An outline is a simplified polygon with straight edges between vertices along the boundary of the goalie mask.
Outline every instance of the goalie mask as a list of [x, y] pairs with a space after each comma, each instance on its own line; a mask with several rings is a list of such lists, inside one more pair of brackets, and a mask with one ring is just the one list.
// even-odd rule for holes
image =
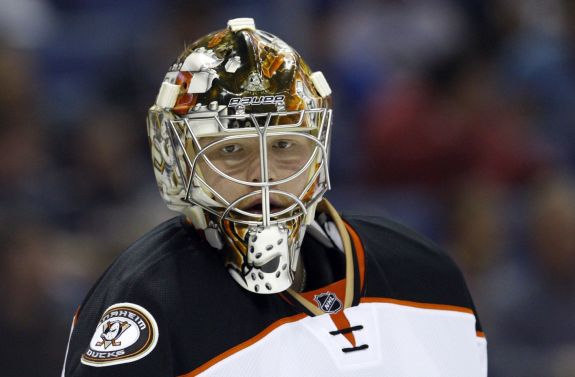
[[294, 50], [278, 38], [264, 31], [256, 30], [252, 19], [229, 20], [227, 29], [209, 34], [188, 46], [166, 74], [155, 103], [148, 113], [148, 132], [155, 174], [162, 197], [169, 207], [186, 215], [197, 229], [201, 229], [212, 246], [224, 250], [226, 266], [232, 277], [244, 288], [256, 293], [278, 293], [292, 286], [306, 225], [313, 220], [315, 207], [329, 187], [328, 156], [331, 115], [331, 91], [321, 72], [313, 73]]

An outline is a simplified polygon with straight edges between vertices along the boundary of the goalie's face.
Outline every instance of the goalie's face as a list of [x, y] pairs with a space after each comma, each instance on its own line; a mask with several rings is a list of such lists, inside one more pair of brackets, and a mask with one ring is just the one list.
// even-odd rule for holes
[[291, 133], [262, 135], [243, 135], [239, 138], [213, 137], [202, 138], [201, 142], [205, 158], [199, 159], [199, 166], [206, 183], [228, 203], [235, 203], [232, 207], [254, 214], [261, 214], [266, 206], [265, 191], [269, 190], [269, 214], [278, 213], [296, 203], [295, 197], [301, 199], [309, 183], [317, 152], [317, 144], [303, 134]]

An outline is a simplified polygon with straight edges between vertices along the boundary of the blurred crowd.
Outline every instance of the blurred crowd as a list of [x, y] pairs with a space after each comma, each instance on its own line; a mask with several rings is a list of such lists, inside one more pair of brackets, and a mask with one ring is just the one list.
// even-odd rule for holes
[[0, 0], [0, 327], [2, 376], [59, 375], [73, 312], [94, 282], [116, 255], [153, 226], [172, 216], [161, 202], [153, 176], [145, 127], [146, 110], [153, 102], [165, 72], [186, 42], [225, 26], [228, 18], [255, 17], [257, 27], [274, 33], [296, 48], [314, 70], [322, 70], [333, 88], [335, 105], [331, 166], [333, 190], [327, 196], [340, 210], [389, 216], [418, 230], [445, 248], [463, 269], [488, 338], [490, 376], [575, 377], [575, 72], [575, 2], [571, 0], [293, 0], [289, 1], [33, 0]]

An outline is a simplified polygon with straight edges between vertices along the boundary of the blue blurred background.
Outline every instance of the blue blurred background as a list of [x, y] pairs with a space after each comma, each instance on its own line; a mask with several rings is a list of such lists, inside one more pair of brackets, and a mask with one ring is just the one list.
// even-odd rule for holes
[[0, 327], [2, 376], [59, 375], [72, 315], [89, 288], [117, 254], [154, 225], [170, 217], [157, 192], [149, 156], [144, 119], [166, 71], [186, 43], [224, 26], [229, 18], [254, 17], [257, 27], [274, 33], [296, 48], [314, 70], [322, 70], [334, 90], [335, 118], [331, 168], [334, 190], [327, 195], [341, 211], [387, 215], [416, 229], [444, 247], [462, 267], [479, 310], [489, 344], [490, 376], [575, 376], [575, 2], [571, 0], [360, 0], [349, 2], [330, 0], [251, 1], [81, 0], [0, 0]]

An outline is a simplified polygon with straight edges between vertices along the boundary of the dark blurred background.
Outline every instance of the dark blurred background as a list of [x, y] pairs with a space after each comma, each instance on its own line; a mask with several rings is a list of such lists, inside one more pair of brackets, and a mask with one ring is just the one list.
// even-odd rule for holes
[[152, 173], [145, 130], [145, 112], [153, 102], [165, 72], [186, 43], [224, 26], [229, 18], [254, 17], [259, 28], [273, 32], [297, 49], [314, 70], [322, 70], [334, 90], [335, 118], [331, 168], [334, 190], [327, 195], [341, 211], [387, 215], [416, 229], [444, 247], [462, 267], [479, 310], [489, 344], [490, 376], [575, 377], [575, 0], [356, 0], [351, 2], [328, 0], [252, 1], [80, 0], [0, 0], [0, 363], [2, 376], [56, 376], [60, 373], [72, 315], [92, 284], [116, 255], [153, 226], [173, 215], [162, 204]]

